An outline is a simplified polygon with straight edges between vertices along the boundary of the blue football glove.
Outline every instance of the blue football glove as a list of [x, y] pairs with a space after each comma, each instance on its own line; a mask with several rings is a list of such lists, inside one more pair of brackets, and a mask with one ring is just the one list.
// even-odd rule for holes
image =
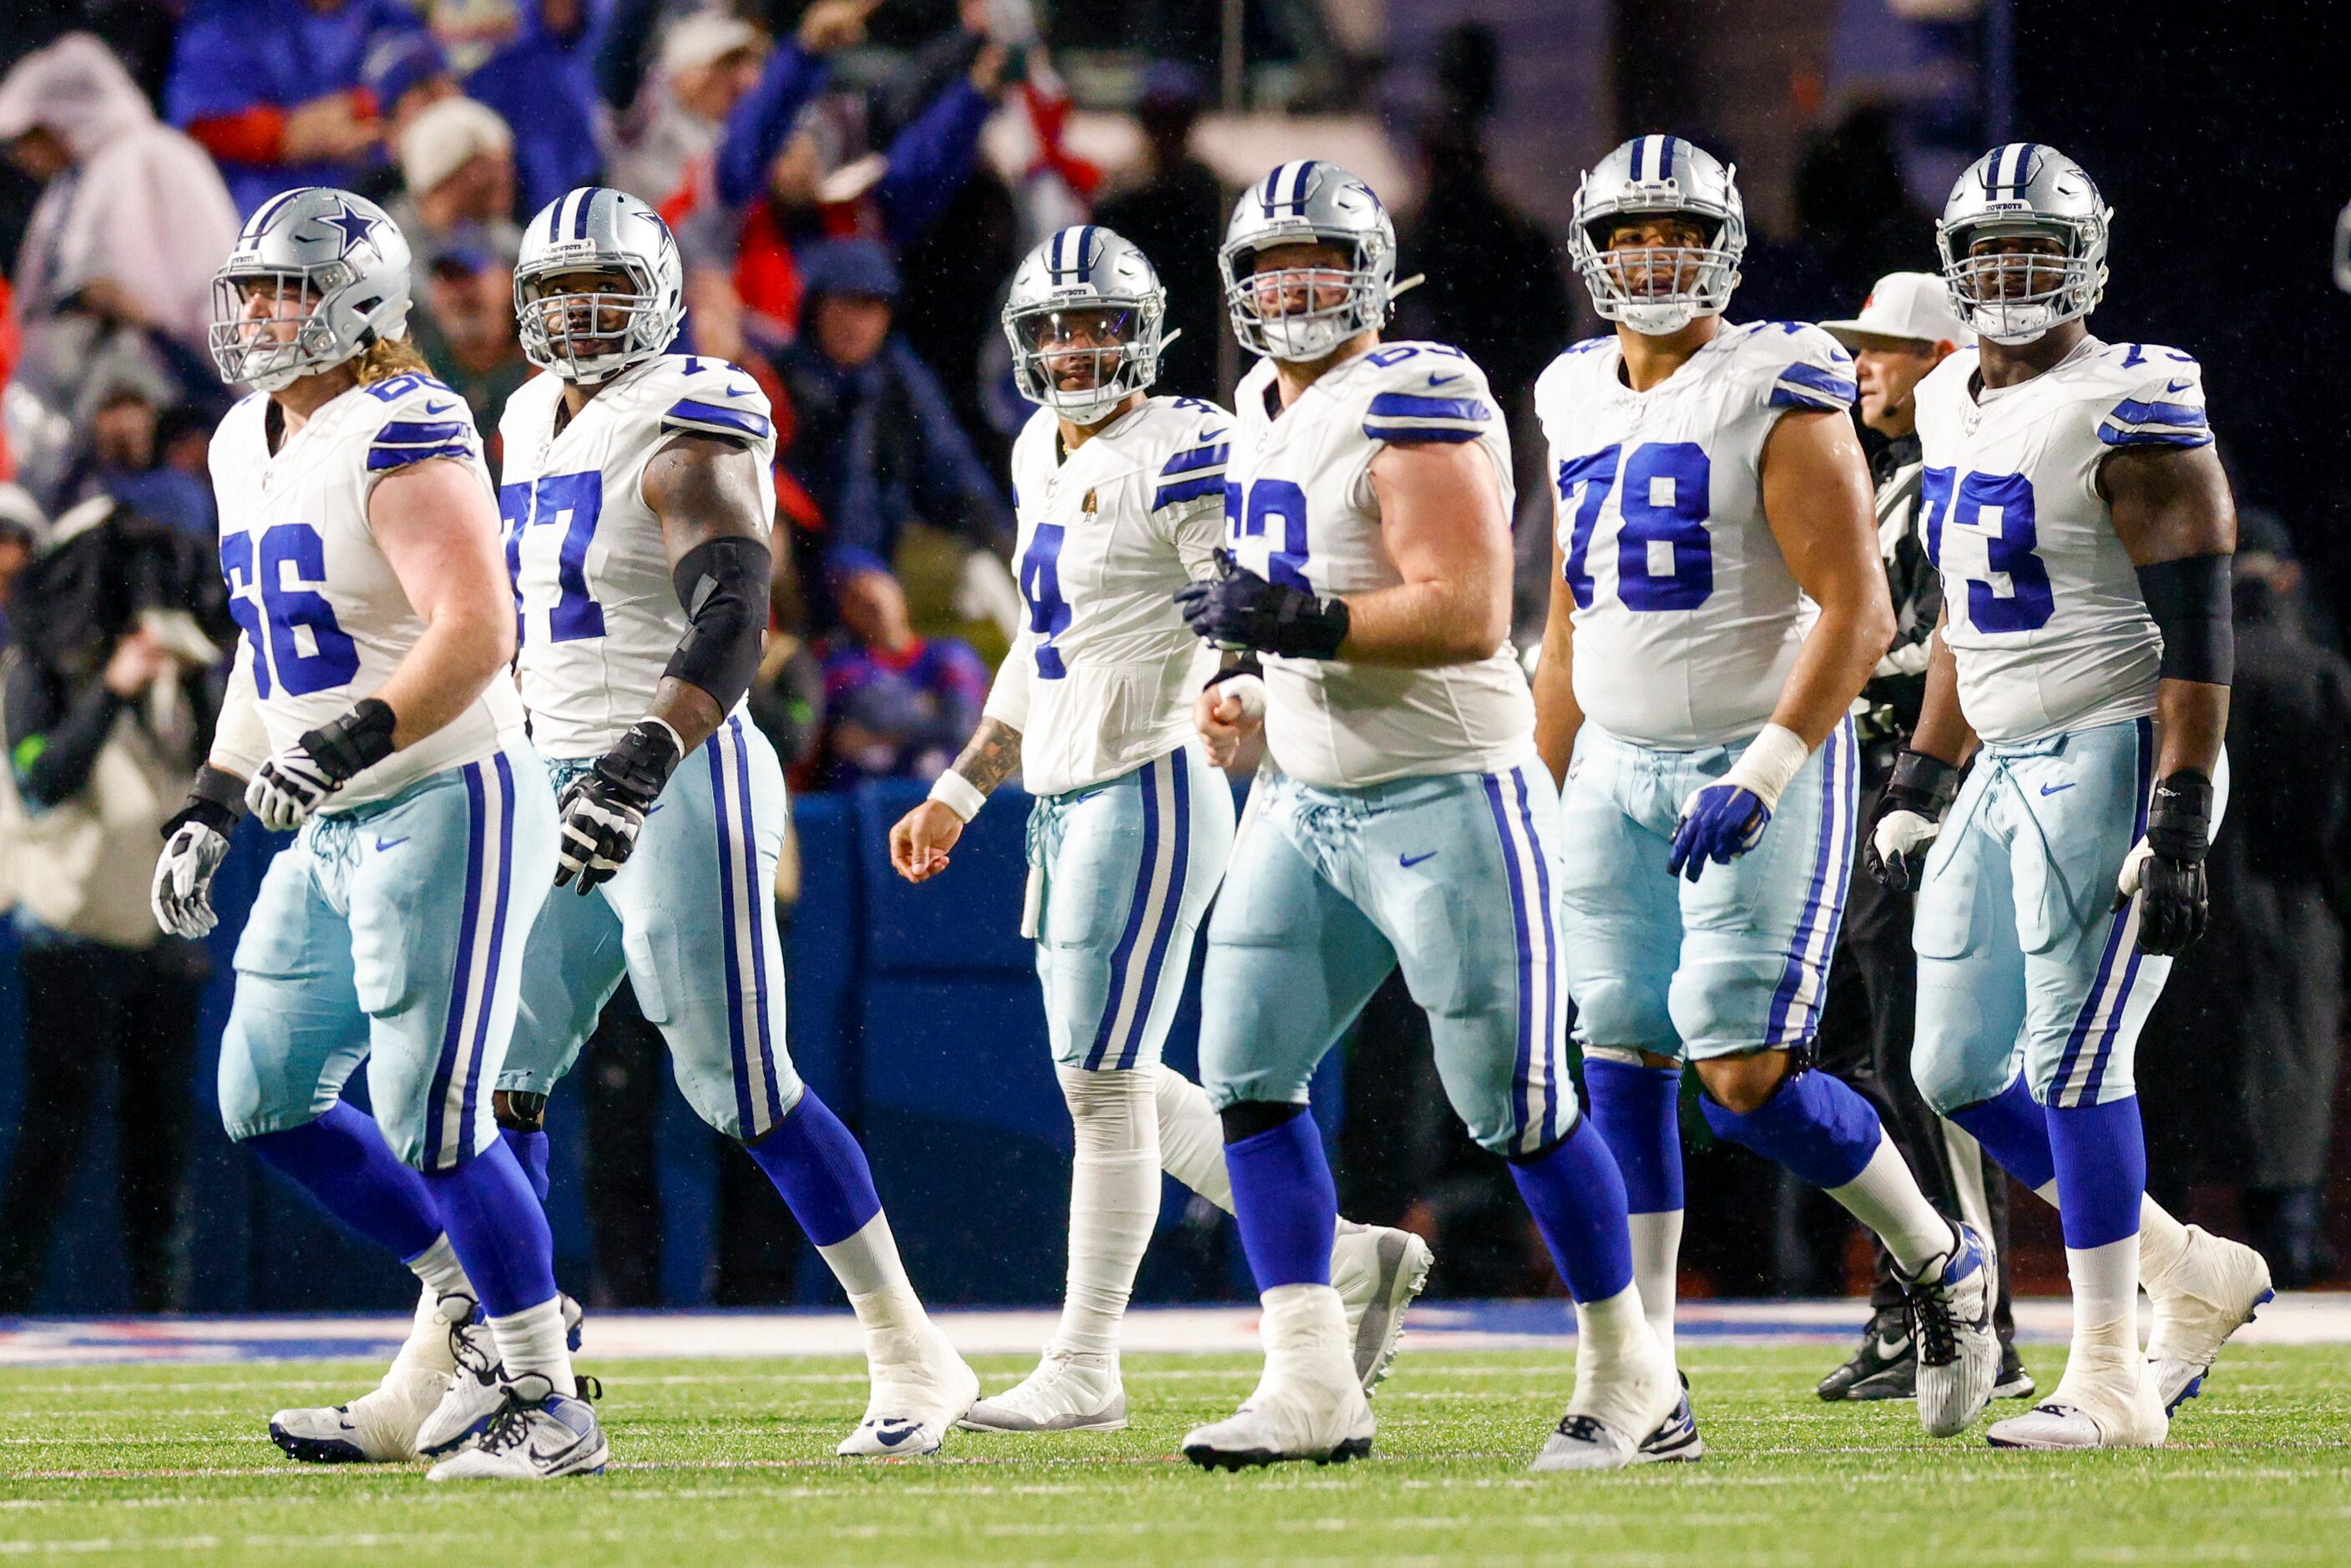
[[1755, 848], [1771, 819], [1771, 811], [1760, 796], [1747, 788], [1719, 782], [1695, 790], [1685, 803], [1674, 833], [1668, 862], [1668, 873], [1696, 883], [1708, 860], [1725, 864]]
[[1217, 550], [1217, 577], [1188, 583], [1174, 596], [1189, 628], [1205, 641], [1228, 649], [1250, 649], [1282, 656], [1334, 659], [1349, 631], [1349, 611], [1341, 599], [1319, 600], [1305, 591], [1271, 582], [1239, 565], [1228, 551]]

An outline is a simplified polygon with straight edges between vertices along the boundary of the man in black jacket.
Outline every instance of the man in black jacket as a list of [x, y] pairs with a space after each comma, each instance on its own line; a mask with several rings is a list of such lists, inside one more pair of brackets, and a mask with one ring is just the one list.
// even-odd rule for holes
[[[1896, 272], [1878, 281], [1856, 319], [1823, 324], [1855, 354], [1860, 397], [1857, 410], [1871, 453], [1880, 542], [1897, 618], [1896, 637], [1864, 690], [1856, 727], [1863, 752], [1861, 821], [1867, 821], [1920, 712], [1929, 639], [1942, 612], [1940, 577], [1926, 552], [1917, 515], [1922, 469], [1913, 394], [1920, 379], [1972, 336], [1952, 311], [1939, 276]], [[1996, 1396], [2030, 1396], [2034, 1387], [2015, 1350], [2010, 1305], [2006, 1183], [1963, 1133], [1949, 1126], [1926, 1105], [1910, 1075], [1917, 964], [1911, 943], [1912, 896], [1883, 888], [1857, 857], [1816, 1047], [1819, 1063], [1870, 1100], [1930, 1199], [1953, 1218], [1965, 1218], [1992, 1238], [2001, 1273], [1994, 1319], [2003, 1348]], [[1882, 1249], [1876, 1254], [1872, 1318], [1854, 1355], [1821, 1381], [1817, 1391], [1826, 1400], [1910, 1397], [1916, 1364], [1901, 1288]]]
[[120, 1167], [117, 1182], [134, 1310], [148, 1313], [185, 1308], [183, 1207], [197, 1011], [210, 966], [203, 946], [162, 936], [148, 907], [159, 827], [177, 808], [208, 745], [211, 715], [203, 668], [216, 653], [186, 612], [198, 559], [160, 525], [128, 514], [102, 497], [65, 515], [17, 586], [21, 607], [5, 662], [5, 728], [9, 767], [0, 791], [0, 831], [21, 948], [25, 1058], [22, 1114], [0, 1201], [0, 1315], [30, 1311], [88, 1138], [104, 1071], [112, 1063]]

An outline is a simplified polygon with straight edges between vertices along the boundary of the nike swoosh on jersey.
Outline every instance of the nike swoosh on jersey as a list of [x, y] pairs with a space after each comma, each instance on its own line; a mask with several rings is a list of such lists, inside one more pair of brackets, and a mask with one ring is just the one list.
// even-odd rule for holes
[[1434, 857], [1438, 852], [1427, 852], [1416, 856], [1400, 855], [1398, 863], [1401, 867], [1408, 869]]
[[2069, 782], [2054, 785], [2044, 785], [2040, 788], [2040, 794], [2044, 797], [2075, 787], [2075, 782]]
[[1462, 373], [1457, 372], [1441, 377], [1431, 371], [1426, 383], [1432, 387], [1445, 385], [1460, 378]]
[[2169, 393], [2177, 393], [2187, 390], [2193, 384], [2191, 380], [2180, 380], [2167, 382], [2166, 392]]
[[428, 414], [433, 414], [445, 412], [457, 406], [455, 401], [444, 403], [435, 403], [428, 402], [423, 407], [423, 412]]
[[387, 840], [380, 835], [375, 840], [375, 848], [378, 852], [383, 852], [408, 841], [410, 836], [405, 836], [396, 839]]
[[722, 388], [723, 393], [727, 396], [739, 397], [750, 395], [756, 391], [756, 387], [747, 387], [738, 388], [731, 386]]

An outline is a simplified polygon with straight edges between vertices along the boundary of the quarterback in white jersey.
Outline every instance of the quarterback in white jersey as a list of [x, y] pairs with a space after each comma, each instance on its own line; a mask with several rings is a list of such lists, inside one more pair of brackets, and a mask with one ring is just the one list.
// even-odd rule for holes
[[1677, 1107], [1682, 1064], [1694, 1061], [1709, 1126], [1823, 1188], [1884, 1240], [1919, 1322], [1918, 1406], [1923, 1424], [1938, 1437], [1959, 1431], [1990, 1398], [1999, 1354], [1982, 1240], [1935, 1211], [1867, 1102], [1833, 1075], [1807, 1071], [1854, 854], [1857, 760], [1848, 710], [1895, 633], [1865, 463], [1847, 412], [1856, 393], [1851, 358], [1816, 326], [1723, 322], [1744, 246], [1743, 208], [1729, 168], [1686, 140], [1652, 134], [1619, 146], [1583, 177], [1570, 246], [1597, 309], [1616, 330], [1562, 352], [1536, 385], [1558, 514], [1550, 617], [1535, 681], [1539, 739], [1562, 798], [1566, 968], [1593, 1113], [1625, 1169], [1641, 1292], [1655, 1326], [1669, 1344], [1683, 1202]]
[[[1945, 620], [1931, 646], [1925, 708], [1871, 831], [1871, 869], [1896, 887], [1921, 879], [1913, 935], [1920, 963], [1914, 1073], [1928, 1103], [1970, 1131], [2013, 1176], [2060, 1207], [2074, 1301], [2074, 1343], [2064, 1379], [2043, 1405], [1991, 1429], [1994, 1445], [2059, 1448], [2157, 1445], [2228, 1337], [2269, 1291], [2268, 1269], [2251, 1249], [2185, 1227], [2144, 1197], [2145, 1154], [2132, 1068], [2137, 1039], [2171, 965], [2205, 923], [2204, 853], [2225, 804], [2234, 510], [2211, 438], [2197, 361], [2168, 347], [2098, 341], [2084, 322], [2103, 290], [2110, 217], [2086, 172], [2052, 147], [2015, 142], [1990, 152], [1959, 177], [1938, 231], [1953, 303], [1982, 340], [1942, 363], [1917, 386], [1924, 536], [1945, 581]], [[2156, 1309], [2146, 1364], [2139, 1355], [2134, 1302], [2142, 1281]]]
[[977, 1379], [930, 1322], [907, 1281], [862, 1148], [792, 1067], [784, 1041], [784, 968], [770, 902], [788, 811], [779, 760], [743, 709], [768, 623], [774, 433], [767, 401], [751, 378], [727, 362], [664, 353], [682, 316], [679, 255], [665, 224], [633, 195], [585, 187], [556, 200], [530, 222], [517, 268], [517, 309], [524, 351], [548, 372], [511, 397], [501, 426], [507, 463], [500, 495], [520, 626], [520, 688], [556, 788], [563, 832], [559, 885], [530, 933], [521, 1015], [496, 1101], [501, 1125], [517, 1140], [543, 1140], [543, 1106], [624, 975], [670, 1047], [678, 1085], [706, 1123], [744, 1144], [840, 1280], [864, 1327], [872, 1386], [865, 1417], [838, 1448], [844, 1455], [904, 1457], [933, 1451], [977, 1395]]
[[1581, 1118], [1566, 1067], [1554, 891], [1560, 872], [1555, 791], [1540, 772], [1530, 695], [1508, 644], [1510, 460], [1503, 422], [1479, 368], [1443, 344], [1380, 342], [1395, 285], [1395, 233], [1375, 193], [1342, 168], [1307, 160], [1278, 167], [1239, 198], [1219, 256], [1236, 335], [1264, 361], [1242, 381], [1226, 483], [1228, 558], [1178, 596], [1202, 639], [1265, 657], [1263, 709], [1219, 685], [1196, 700], [1194, 717], [1220, 755], [1262, 724], [1269, 757], [1210, 927], [1203, 983], [1202, 1073], [1221, 1116], [1240, 1233], [1264, 1304], [1265, 1375], [1238, 1415], [1189, 1434], [1185, 1452], [1205, 1467], [1347, 1458], [1369, 1451], [1375, 1425], [1349, 1364], [1343, 1305], [1328, 1268], [1336, 1197], [1307, 1095], [1313, 1069], [1393, 969], [1426, 1011], [1445, 1092], [1476, 1140], [1505, 1159], [1578, 1305], [1580, 1369], [1567, 1411], [1535, 1462], [1539, 1469], [1613, 1469], [1678, 1437], [1679, 1392], [1634, 1289], [1620, 1176], [1603, 1138]]
[[[270, 1434], [294, 1458], [317, 1462], [412, 1458], [444, 1406], [461, 1416], [452, 1448], [486, 1422], [497, 1432], [434, 1468], [433, 1478], [565, 1475], [601, 1469], [608, 1451], [590, 1406], [576, 1397], [548, 1225], [512, 1153], [495, 1133], [487, 1103], [514, 1028], [523, 945], [556, 864], [553, 800], [504, 669], [514, 647], [491, 489], [470, 413], [405, 340], [410, 251], [380, 208], [340, 191], [306, 188], [273, 198], [249, 219], [214, 283], [214, 356], [225, 381], [257, 387], [226, 415], [212, 444], [223, 566], [241, 637], [216, 743], [185, 808], [168, 826], [154, 900], [164, 930], [196, 936], [214, 925], [208, 887], [242, 808], [296, 838], [269, 865], [236, 951], [236, 993], [220, 1051], [220, 1099], [226, 1130], [354, 1229], [406, 1260], [423, 1286], [411, 1338], [378, 1390], [343, 1407], [278, 1412]], [[509, 1380], [478, 1399], [453, 1375], [461, 1355], [505, 1361]], [[339, 1098], [364, 1061], [373, 1123]]]
[[[1231, 790], [1191, 725], [1191, 701], [1218, 662], [1189, 632], [1173, 600], [1177, 589], [1208, 575], [1222, 535], [1231, 416], [1207, 402], [1148, 395], [1164, 338], [1165, 288], [1142, 251], [1108, 229], [1086, 225], [1050, 235], [1017, 270], [1003, 315], [1020, 388], [1039, 407], [1012, 454], [1020, 583], [1030, 616], [999, 670], [980, 726], [956, 763], [892, 831], [892, 863], [914, 883], [935, 876], [990, 789], [1018, 767], [1036, 798], [1029, 830], [1031, 894], [1023, 928], [1036, 942], [1052, 1051], [1075, 1131], [1068, 1284], [1061, 1322], [1038, 1369], [1018, 1386], [973, 1407], [964, 1425], [992, 1431], [1113, 1429], [1127, 1424], [1117, 1355], [1119, 1322], [1157, 1217], [1161, 1168], [1228, 1212], [1233, 1207], [1214, 1114], [1204, 1091], [1160, 1061], [1202, 919], [1222, 877], [1235, 831]], [[1431, 1258], [1416, 1236], [1343, 1223], [1330, 1260], [1364, 1387], [1383, 1376]]]

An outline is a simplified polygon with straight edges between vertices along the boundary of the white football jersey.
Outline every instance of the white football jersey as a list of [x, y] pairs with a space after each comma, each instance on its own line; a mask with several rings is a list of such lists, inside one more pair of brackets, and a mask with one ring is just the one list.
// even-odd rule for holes
[[[1504, 517], [1512, 509], [1513, 478], [1507, 430], [1481, 370], [1458, 349], [1427, 341], [1382, 344], [1325, 372], [1287, 410], [1280, 408], [1274, 361], [1262, 360], [1240, 382], [1226, 501], [1228, 542], [1242, 566], [1276, 581], [1341, 598], [1397, 586], [1404, 580], [1386, 552], [1368, 469], [1387, 442], [1476, 442], [1492, 462]], [[1532, 752], [1533, 708], [1526, 679], [1506, 638], [1489, 656], [1471, 664], [1407, 669], [1266, 655], [1267, 745], [1278, 768], [1302, 781], [1327, 787], [1362, 788], [1405, 777], [1507, 769]]]
[[1059, 794], [1115, 779], [1177, 748], [1192, 736], [1191, 702], [1217, 664], [1217, 654], [1188, 630], [1172, 597], [1187, 580], [1209, 575], [1224, 529], [1224, 489], [1231, 417], [1211, 402], [1162, 396], [1150, 398], [1064, 455], [1056, 415], [1045, 408], [1034, 413], [1015, 444], [1011, 463], [1018, 525], [1018, 578], [1029, 616], [996, 677], [985, 712], [1020, 732], [1023, 779], [1033, 794]]
[[1986, 741], [2018, 742], [2153, 714], [2163, 643], [2096, 481], [2100, 464], [2110, 451], [2145, 445], [2195, 447], [2210, 444], [2199, 366], [2186, 353], [2156, 345], [2107, 344], [2087, 337], [2064, 361], [2028, 382], [1987, 394], [1978, 388], [1979, 350], [1970, 347], [1950, 355], [1922, 381], [1916, 393], [1924, 468], [1920, 505], [1924, 538], [1944, 580], [1947, 621], [1942, 633], [1957, 662], [1960, 706], [1971, 727]]
[[608, 382], [559, 433], [555, 426], [565, 382], [552, 374], [538, 375], [510, 396], [500, 424], [505, 461], [499, 497], [519, 618], [519, 677], [535, 745], [549, 758], [576, 758], [601, 755], [648, 711], [657, 685], [690, 624], [677, 596], [660, 520], [642, 497], [642, 474], [653, 453], [679, 434], [716, 434], [746, 444], [755, 459], [763, 526], [774, 515], [774, 429], [768, 402], [750, 376], [724, 361], [664, 354], [630, 367]]
[[1763, 516], [1760, 455], [1780, 415], [1792, 409], [1844, 412], [1857, 395], [1851, 357], [1820, 328], [1791, 322], [1726, 326], [1661, 383], [1636, 393], [1623, 380], [1621, 350], [1614, 334], [1574, 344], [1552, 362], [1536, 383], [1536, 406], [1548, 443], [1563, 573], [1573, 595], [1573, 693], [1586, 717], [1620, 737], [1663, 749], [1693, 749], [1749, 738], [1769, 723], [1811, 620], [1798, 586]]
[[[455, 391], [427, 375], [405, 374], [346, 391], [322, 406], [272, 455], [268, 446], [268, 396], [257, 393], [243, 399], [225, 416], [211, 443], [210, 464], [218, 505], [221, 559], [270, 749], [282, 750], [378, 690], [425, 629], [371, 532], [367, 509], [375, 482], [414, 462], [444, 457], [464, 462], [489, 495], [490, 480], [469, 409]], [[500, 675], [468, 710], [441, 729], [357, 775], [330, 798], [329, 810], [341, 810], [392, 796], [421, 778], [485, 758], [522, 735], [522, 714], [512, 683]]]

